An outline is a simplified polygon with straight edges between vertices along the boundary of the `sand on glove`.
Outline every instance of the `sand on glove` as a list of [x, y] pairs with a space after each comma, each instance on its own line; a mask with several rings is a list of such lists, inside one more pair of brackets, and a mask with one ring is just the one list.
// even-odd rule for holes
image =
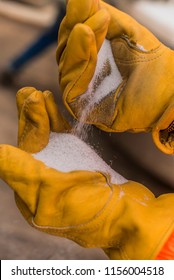
[[67, 133], [53, 133], [53, 131], [50, 135], [50, 139], [48, 145], [40, 152], [32, 155], [33, 157], [45, 163], [49, 167], [53, 168], [59, 171], [66, 172], [81, 170], [94, 171], [92, 172], [98, 171], [105, 174], [109, 174], [111, 183], [118, 184], [122, 184], [128, 181], [119, 174], [112, 169], [92, 148], [83, 141], [77, 137], [71, 134]]

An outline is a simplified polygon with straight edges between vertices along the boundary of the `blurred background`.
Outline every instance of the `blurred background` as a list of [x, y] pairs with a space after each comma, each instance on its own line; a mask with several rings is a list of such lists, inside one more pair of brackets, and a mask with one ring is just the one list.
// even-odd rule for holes
[[[55, 56], [57, 44], [57, 30], [60, 22], [65, 12], [65, 1], [57, 0], [20, 0], [16, 1], [0, 0], [0, 53], [1, 57], [0, 64], [0, 144], [4, 143], [17, 146], [17, 114], [15, 96], [18, 89], [25, 86], [32, 86], [38, 89], [43, 90], [49, 89], [53, 92], [61, 110], [65, 117], [72, 120], [62, 104], [58, 81], [58, 73]], [[126, 178], [137, 181], [145, 185], [157, 195], [174, 191], [174, 157], [165, 155], [158, 150], [153, 143], [150, 134], [141, 133], [137, 134], [124, 133], [110, 134], [105, 133], [93, 128], [89, 139], [91, 143], [107, 163]], [[85, 249], [68, 240], [48, 235], [37, 231], [29, 226], [22, 217], [17, 208], [14, 201], [13, 193], [7, 185], [0, 179], [0, 259], [106, 259], [106, 257], [100, 249]], [[174, 49], [174, 1], [126, 0], [113, 0], [108, 2], [131, 15], [140, 22], [146, 26], [163, 42], [170, 47]]]

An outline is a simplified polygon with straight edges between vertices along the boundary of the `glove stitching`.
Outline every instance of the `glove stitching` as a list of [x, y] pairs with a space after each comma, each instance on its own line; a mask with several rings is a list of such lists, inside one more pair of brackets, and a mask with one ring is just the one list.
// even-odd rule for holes
[[[102, 127], [101, 124], [94, 124], [97, 126], [100, 128], [100, 127], [107, 132], [108, 132], [108, 128], [109, 130], [109, 132], [124, 132], [125, 130], [123, 129], [118, 129], [116, 128], [112, 129], [112, 127], [117, 118], [119, 114], [119, 112], [118, 110], [116, 117], [113, 121], [111, 125], [111, 127], [109, 127], [105, 125], [102, 124]], [[152, 127], [147, 127], [137, 128], [133, 127], [130, 129], [128, 129], [125, 131], [130, 132], [134, 131], [139, 132], [144, 132], [148, 131], [148, 132], [152, 130]]]
[[[117, 128], [112, 129], [112, 127], [110, 127], [107, 126], [103, 124], [101, 126], [101, 123], [98, 124], [98, 123], [93, 124], [98, 127], [107, 132], [124, 132], [125, 130], [123, 129], [115, 129]], [[133, 131], [142, 132], [151, 131], [152, 129], [152, 127], [150, 127], [136, 128], [132, 127], [132, 128], [125, 131], [131, 132]], [[114, 118], [112, 125], [110, 126], [113, 126], [114, 123], [116, 119], [115, 120]], [[118, 114], [117, 114], [116, 118], [117, 118]], [[108, 130], [109, 128], [109, 131]]]
[[[34, 224], [33, 217], [31, 216], [27, 218], [26, 217], [27, 222], [34, 228], [40, 231], [45, 232], [52, 235], [58, 231], [55, 229], [51, 230], [38, 227], [35, 223]], [[70, 238], [70, 239], [78, 242], [79, 240], [80, 244], [84, 244], [83, 246], [87, 245], [87, 243], [82, 240], [70, 235], [69, 235], [65, 233], [61, 233], [60, 231], [59, 236], [61, 236], [66, 238]], [[25, 213], [27, 214], [26, 212], [20, 204], [18, 200], [16, 194], [15, 196], [15, 200], [18, 207], [22, 215], [25, 217]]]
[[[70, 239], [76, 242], [82, 246], [85, 247], [90, 247], [94, 245], [90, 244], [89, 244], [83, 240], [72, 235], [65, 233], [59, 232], [56, 230], [53, 229], [53, 230], [38, 228], [39, 227], [34, 224], [33, 225], [33, 220], [32, 222], [32, 227], [33, 227], [42, 232], [43, 232], [53, 235], [57, 235], [61, 237], [66, 237], [64, 238]], [[58, 235], [57, 233], [58, 232]]]
[[[51, 227], [38, 226], [34, 221], [33, 217], [32, 219], [32, 223], [34, 227], [40, 230], [51, 234], [55, 234], [58, 233], [58, 235], [64, 236], [68, 236], [68, 237], [81, 243], [81, 244], [85, 244], [87, 246], [93, 246], [93, 244], [92, 243], [88, 243], [78, 238], [71, 235], [67, 232], [61, 232], [66, 230], [70, 231], [72, 229], [74, 233], [81, 233], [85, 232], [86, 233], [87, 231], [90, 232], [96, 229], [96, 227], [97, 227], [104, 223], [108, 216], [111, 211], [114, 202], [116, 201], [113, 200], [114, 192], [112, 189], [109, 200], [102, 210], [102, 211], [97, 212], [100, 214], [98, 216], [98, 214], [92, 219], [89, 222], [75, 226], [61, 228]], [[113, 241], [108, 243], [108, 242], [98, 245], [98, 246], [102, 247], [110, 246], [114, 246], [112, 245], [116, 244], [115, 239], [113, 243]], [[96, 224], [89, 228], [91, 223], [94, 224], [94, 223]], [[99, 221], [96, 222], [98, 223], [95, 223], [96, 218], [97, 220], [99, 219]], [[117, 186], [121, 188], [121, 186], [119, 185]], [[117, 248], [118, 246], [118, 241], [117, 243]], [[107, 205], [110, 204], [109, 206]]]
[[[67, 238], [68, 239], [70, 239], [76, 242], [82, 246], [85, 247], [94, 247], [94, 243], [90, 243], [83, 240], [75, 236], [71, 235], [67, 233], [59, 232], [58, 230], [54, 229], [53, 230], [38, 228], [35, 224], [31, 225], [38, 230], [39, 230], [46, 233], [53, 235], [56, 235]], [[111, 247], [115, 246], [107, 242], [105, 243], [99, 243], [95, 244], [95, 247], [107, 248], [113, 246]], [[58, 231], [58, 235], [57, 233]]]
[[[99, 219], [103, 214], [104, 213], [107, 211], [107, 207], [108, 205], [111, 201], [113, 195], [112, 192], [111, 192], [109, 200], [107, 202], [101, 210], [96, 214], [95, 215], [92, 219], [87, 222], [81, 224], [69, 226], [62, 227], [42, 226], [37, 225], [34, 221], [34, 219], [33, 218], [33, 223], [34, 223], [36, 227], [51, 230], [60, 231], [68, 231], [72, 229], [75, 232], [86, 232], [87, 229], [83, 227], [87, 227], [91, 225], [90, 224], [95, 222], [95, 220]], [[94, 229], [103, 222], [103, 220], [102, 218], [99, 222], [89, 229], [89, 231]]]
[[128, 61], [117, 58], [115, 59], [117, 63], [118, 62], [120, 64], [132, 65], [137, 63], [141, 63], [145, 62], [144, 63], [153, 61], [159, 59], [163, 54], [162, 52], [161, 54], [153, 58], [141, 60], [142, 59], [133, 59]]
[[132, 53], [134, 55], [139, 56], [137, 57], [142, 56], [140, 57], [144, 58], [148, 55], [152, 55], [155, 54], [160, 51], [164, 49], [165, 48], [167, 48], [162, 44], [161, 44], [155, 49], [153, 49], [149, 51], [144, 52], [136, 48], [136, 45], [131, 47], [124, 38], [122, 38], [115, 40], [116, 43], [120, 43], [124, 45], [128, 51]]
[[[110, 204], [108, 208], [106, 204], [106, 206], [105, 208], [100, 215], [101, 216], [97, 216], [89, 222], [85, 224], [80, 224], [82, 225], [75, 226], [72, 229], [74, 233], [77, 233], [90, 232], [96, 229], [96, 227], [97, 227], [104, 223], [105, 221], [112, 211], [113, 207], [113, 202], [115, 205], [114, 195], [114, 191], [111, 185], [112, 190]], [[37, 226], [32, 218], [32, 222], [34, 226], [35, 227], [42, 231], [52, 234], [57, 234], [71, 239], [82, 245], [83, 246], [92, 247], [95, 245], [92, 243], [88, 243], [76, 237], [71, 235], [67, 232], [61, 232], [64, 230], [68, 230], [68, 232], [71, 228], [56, 228]], [[120, 248], [120, 243], [114, 239], [115, 240], [105, 242], [105, 243], [100, 244], [95, 244], [96, 247], [115, 247]], [[96, 224], [89, 229], [89, 228], [79, 229], [76, 227], [86, 227], [90, 226], [90, 223], [94, 223], [96, 219], [100, 218], [98, 219], [100, 219]], [[121, 185], [119, 185], [117, 186], [121, 188]], [[109, 203], [110, 202], [106, 203], [109, 204]], [[102, 214], [102, 219], [101, 217]]]

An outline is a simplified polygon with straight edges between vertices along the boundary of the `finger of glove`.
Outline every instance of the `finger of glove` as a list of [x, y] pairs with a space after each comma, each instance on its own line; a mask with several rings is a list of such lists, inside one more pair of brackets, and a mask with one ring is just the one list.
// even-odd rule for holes
[[34, 214], [36, 208], [38, 196], [38, 192], [41, 180], [41, 171], [43, 167], [41, 162], [37, 161], [29, 154], [15, 147], [7, 145], [0, 145], [0, 178], [6, 182], [20, 197], [25, 203], [32, 213]]
[[43, 93], [45, 100], [45, 104], [49, 119], [50, 125], [50, 130], [54, 132], [64, 132], [69, 130], [70, 129], [70, 125], [69, 124], [62, 115], [59, 110], [57, 105], [56, 104], [54, 100], [54, 98], [53, 94], [49, 91], [44, 91]]
[[65, 104], [71, 102], [78, 96], [85, 92], [88, 86], [88, 85], [92, 78], [95, 70], [97, 58], [97, 50], [95, 36], [93, 32], [90, 27], [84, 24], [77, 24], [72, 31], [67, 44], [67, 48], [62, 56], [59, 66], [60, 73], [59, 71], [60, 84], [62, 89], [64, 93], [63, 97]]
[[50, 128], [48, 114], [45, 107], [45, 103], [43, 93], [39, 91], [34, 91], [25, 101], [25, 102], [22, 108], [19, 120], [18, 137], [18, 144], [20, 148], [28, 152], [33, 153], [39, 152], [41, 150], [47, 145], [49, 140]]
[[100, 8], [99, 0], [85, 0], [81, 1], [77, 0], [69, 0], [67, 5], [66, 14], [60, 26], [59, 31], [58, 41], [57, 58], [58, 63], [59, 61], [61, 56], [66, 46], [69, 37], [71, 32], [75, 25], [79, 23], [83, 23], [89, 18], [95, 14]]
[[18, 112], [18, 117], [20, 117], [20, 114], [23, 106], [28, 97], [34, 92], [37, 90], [33, 87], [23, 87], [25, 88], [21, 88], [17, 93], [16, 96], [16, 100]]
[[91, 17], [85, 21], [85, 24], [89, 26], [93, 31], [95, 35], [97, 50], [99, 51], [100, 48], [106, 36], [108, 29], [109, 22], [110, 20], [110, 16], [108, 12], [104, 9], [102, 9], [97, 12]]
[[107, 37], [110, 40], [121, 37], [126, 38], [129, 43], [141, 48], [141, 50], [150, 51], [159, 47], [160, 43], [159, 41], [150, 31], [140, 24], [130, 16], [107, 4], [102, 1], [101, 2], [101, 6], [106, 9], [110, 15], [111, 18], [108, 30]]
[[[93, 31], [94, 32], [96, 41], [97, 48], [98, 52], [106, 36], [110, 19], [110, 15], [109, 14], [105, 9], [101, 9], [83, 23], [90, 27]], [[59, 41], [56, 57], [57, 57], [57, 61], [59, 64], [60, 59], [60, 55], [62, 54], [61, 41], [65, 39], [64, 38], [66, 35], [65, 29], [64, 32], [61, 34], [60, 32]], [[64, 45], [65, 47], [65, 43], [62, 43]], [[67, 45], [67, 41], [66, 39], [66, 43]], [[70, 33], [69, 34], [70, 36]], [[73, 49], [72, 50], [73, 52]]]
[[67, 5], [66, 14], [66, 22], [67, 26], [71, 29], [78, 23], [82, 23], [86, 21], [86, 20], [97, 12], [100, 8], [99, 0], [83, 0], [83, 2], [78, 0], [69, 0]]

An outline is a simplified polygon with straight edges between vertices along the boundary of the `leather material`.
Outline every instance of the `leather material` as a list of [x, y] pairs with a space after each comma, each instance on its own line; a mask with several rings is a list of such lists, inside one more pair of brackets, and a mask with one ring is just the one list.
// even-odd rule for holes
[[22, 149], [28, 152], [33, 153], [39, 152], [41, 150], [48, 144], [50, 131], [57, 132], [62, 132], [70, 129], [70, 126], [64, 118], [60, 113], [54, 99], [53, 95], [50, 91], [46, 91], [42, 92], [32, 87], [24, 87], [17, 92], [16, 99], [18, 111], [18, 117], [19, 121], [18, 126], [18, 146]]
[[30, 225], [41, 231], [51, 234], [68, 238], [85, 247], [94, 247], [101, 248], [106, 252], [110, 259], [154, 259], [171, 233], [174, 229], [174, 220], [173, 216], [174, 208], [174, 194], [168, 194], [155, 198], [153, 194], [146, 188], [140, 184], [131, 181], [121, 185], [111, 185], [107, 177], [102, 174], [95, 172], [80, 171], [65, 173], [49, 168], [26, 152], [14, 147], [1, 145], [0, 150], [0, 176], [15, 192], [17, 205], [24, 217]]
[[[166, 131], [173, 121], [174, 117], [174, 52], [165, 46], [148, 30], [133, 19], [128, 15], [101, 1], [87, 0], [80, 2], [77, 0], [68, 1], [66, 17], [63, 20], [60, 29], [59, 34], [57, 54], [57, 60], [59, 68], [59, 79], [63, 95], [63, 99], [67, 108], [74, 117], [78, 119], [82, 109], [83, 104], [79, 104], [79, 97], [86, 91], [94, 73], [97, 61], [97, 54], [105, 38], [110, 40], [115, 61], [123, 79], [122, 84], [116, 89], [115, 94], [112, 93], [98, 104], [96, 109], [86, 121], [90, 123], [94, 124], [103, 130], [113, 132], [121, 132], [125, 131], [136, 132], [141, 132], [143, 131], [152, 132], [154, 142], [161, 151], [168, 154], [174, 154], [174, 142], [173, 131], [168, 133], [164, 140], [161, 136], [161, 129]], [[105, 101], [108, 97], [109, 101]]]

